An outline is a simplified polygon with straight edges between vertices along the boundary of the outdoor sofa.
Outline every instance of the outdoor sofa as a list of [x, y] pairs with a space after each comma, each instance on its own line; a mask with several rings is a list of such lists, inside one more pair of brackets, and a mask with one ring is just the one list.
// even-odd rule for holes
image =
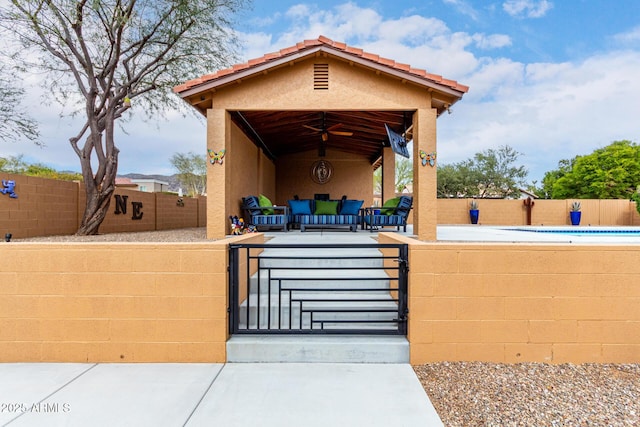
[[382, 207], [370, 207], [364, 209], [363, 220], [363, 226], [373, 231], [385, 226], [396, 226], [399, 231], [401, 226], [406, 233], [407, 226], [407, 220], [409, 212], [412, 207], [413, 197], [409, 196], [401, 196], [396, 198], [390, 199], [385, 202]]
[[292, 227], [299, 227], [302, 233], [309, 228], [347, 228], [354, 233], [362, 222], [362, 212], [361, 208], [364, 202], [363, 200], [350, 200], [344, 197], [340, 200], [321, 200], [311, 199], [289, 200], [289, 222]]
[[270, 200], [263, 195], [257, 196], [252, 195], [243, 198], [242, 208], [244, 212], [244, 216], [248, 224], [254, 225], [259, 230], [262, 228], [279, 228], [286, 232], [288, 229], [289, 215], [287, 206], [280, 206], [272, 205]]

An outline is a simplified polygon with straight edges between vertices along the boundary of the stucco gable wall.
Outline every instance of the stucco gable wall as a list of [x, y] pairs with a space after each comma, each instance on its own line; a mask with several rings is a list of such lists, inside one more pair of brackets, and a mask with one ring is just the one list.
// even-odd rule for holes
[[[273, 70], [263, 75], [243, 80], [239, 83], [217, 90], [214, 95], [213, 106], [217, 109], [240, 110], [244, 109], [249, 110], [275, 109], [279, 110], [294, 109], [323, 110], [332, 109], [373, 109], [377, 110], [396, 109], [431, 108], [430, 94], [427, 90], [416, 85], [383, 75], [357, 65], [351, 65], [341, 60], [327, 57], [312, 57], [294, 65]], [[314, 90], [314, 63], [329, 63], [329, 90]]]

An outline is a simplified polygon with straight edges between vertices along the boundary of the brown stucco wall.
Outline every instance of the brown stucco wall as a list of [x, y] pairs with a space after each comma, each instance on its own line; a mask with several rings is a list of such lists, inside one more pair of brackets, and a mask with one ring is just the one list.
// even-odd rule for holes
[[[431, 99], [426, 89], [377, 73], [373, 69], [368, 69], [329, 57], [311, 57], [306, 60], [268, 71], [264, 75], [243, 80], [242, 83], [218, 89], [214, 94], [214, 109], [241, 110], [280, 110], [295, 109], [317, 111], [329, 109], [366, 109], [370, 110], [431, 108]], [[313, 63], [328, 63], [330, 68], [330, 90], [313, 90]]]
[[[624, 226], [635, 225], [640, 225], [640, 216], [637, 211], [635, 203], [628, 200], [590, 200], [580, 200], [582, 215], [580, 225]], [[526, 208], [521, 200], [485, 199], [476, 199], [480, 212], [479, 225], [526, 225]], [[571, 225], [569, 214], [573, 200], [548, 200], [536, 200], [532, 210], [532, 225]], [[438, 224], [470, 224], [469, 213], [469, 204], [471, 199], [437, 199], [437, 206]]]
[[0, 362], [198, 362], [223, 363], [226, 359], [226, 341], [228, 337], [227, 290], [228, 244], [241, 242], [250, 243], [263, 243], [262, 233], [203, 243], [63, 243], [13, 243], [0, 245], [0, 257], [4, 260], [0, 272]]
[[[231, 146], [226, 167], [228, 168], [227, 186], [228, 206], [226, 210], [228, 215], [236, 215], [240, 217], [244, 214], [241, 209], [242, 198], [251, 195], [257, 196], [263, 194], [276, 204], [275, 173], [275, 165], [262, 152], [235, 124], [231, 123], [231, 135], [230, 142]], [[210, 165], [209, 172], [216, 183], [223, 174], [222, 165]], [[208, 193], [212, 195], [217, 194], [220, 187], [216, 186]], [[227, 220], [226, 233], [230, 233], [230, 227]], [[215, 202], [220, 202], [219, 198], [214, 197]]]
[[0, 180], [12, 180], [16, 182], [15, 192], [18, 198], [10, 198], [8, 194], [0, 194], [0, 231], [3, 237], [7, 233], [11, 233], [16, 238], [62, 234], [73, 234], [77, 230], [79, 222], [77, 210], [79, 193], [79, 184], [74, 182], [60, 181], [12, 174], [0, 173]]
[[406, 243], [410, 244], [409, 273], [409, 334], [411, 363], [416, 364], [438, 361], [464, 361], [576, 363], [593, 362], [637, 363], [640, 359], [640, 284], [637, 278], [640, 271], [640, 247], [632, 246], [465, 243], [426, 243], [392, 233], [380, 233], [380, 243]]
[[179, 198], [175, 195], [169, 194], [156, 194], [155, 202], [156, 204], [156, 229], [160, 230], [197, 227], [199, 226], [198, 209], [198, 205], [200, 201], [198, 198], [184, 197], [181, 198], [181, 204], [177, 203]]
[[[156, 229], [156, 193], [149, 193], [125, 189], [116, 189], [110, 203], [107, 215], [104, 220], [99, 229], [100, 233], [127, 232], [151, 231]], [[126, 203], [126, 213], [122, 213], [116, 214], [116, 195], [127, 198]], [[133, 202], [142, 203], [141, 213], [142, 217], [137, 220], [133, 220]], [[86, 197], [83, 189], [79, 196], [78, 214], [82, 217], [84, 209]]]
[[[14, 238], [20, 238], [55, 235], [69, 235], [77, 232], [84, 209], [86, 197], [81, 183], [30, 177], [22, 175], [0, 174], [0, 180], [15, 180], [17, 198], [11, 198], [7, 195], [0, 194], [0, 230], [1, 234], [11, 233]], [[184, 207], [177, 207], [177, 195], [157, 193], [148, 193], [125, 189], [117, 188], [112, 199], [105, 219], [99, 229], [100, 233], [148, 231], [202, 226], [206, 226], [206, 197], [193, 198], [183, 197]], [[127, 196], [126, 213], [116, 214], [116, 204], [115, 195]], [[133, 213], [132, 202], [142, 202], [142, 219], [132, 220]]]
[[[640, 281], [640, 250], [635, 246], [463, 243], [458, 244], [423, 242], [394, 233], [379, 233], [380, 243], [409, 243], [409, 336], [412, 364], [440, 361], [472, 360], [514, 363], [530, 361], [554, 363], [637, 363], [640, 359]], [[162, 244], [108, 243], [14, 243], [0, 245], [3, 266], [0, 273], [0, 362], [224, 362], [227, 334], [228, 243], [263, 243], [263, 233], [204, 243]]]
[[364, 158], [346, 153], [328, 150], [324, 159], [333, 164], [334, 172], [330, 181], [323, 185], [313, 182], [310, 171], [313, 163], [319, 159], [317, 150], [282, 157], [276, 161], [277, 178], [277, 200], [279, 204], [285, 204], [296, 195], [303, 199], [313, 199], [315, 193], [328, 193], [332, 199], [340, 199], [344, 194], [350, 199], [364, 200], [364, 206], [371, 206], [373, 191], [373, 169], [370, 163]]

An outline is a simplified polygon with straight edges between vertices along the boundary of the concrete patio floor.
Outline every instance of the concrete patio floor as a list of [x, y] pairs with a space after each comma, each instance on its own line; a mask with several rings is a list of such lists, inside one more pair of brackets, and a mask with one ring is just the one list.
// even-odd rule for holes
[[9, 363], [0, 365], [0, 425], [13, 427], [22, 426], [228, 426], [236, 427], [251, 426], [271, 427], [296, 426], [443, 426], [411, 366], [407, 364], [327, 364], [273, 363], [251, 364], [101, 364]]

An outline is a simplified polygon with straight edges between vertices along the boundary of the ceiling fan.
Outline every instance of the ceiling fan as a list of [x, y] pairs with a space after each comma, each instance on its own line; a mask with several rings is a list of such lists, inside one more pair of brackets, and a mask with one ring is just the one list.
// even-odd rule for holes
[[323, 111], [322, 116], [322, 123], [321, 128], [317, 128], [312, 126], [307, 125], [303, 125], [303, 127], [307, 128], [314, 131], [321, 133], [321, 138], [323, 142], [327, 142], [329, 138], [329, 134], [343, 136], [353, 136], [353, 132], [344, 131], [340, 131], [336, 130], [343, 126], [343, 124], [339, 123], [329, 127], [326, 127], [326, 115]]

